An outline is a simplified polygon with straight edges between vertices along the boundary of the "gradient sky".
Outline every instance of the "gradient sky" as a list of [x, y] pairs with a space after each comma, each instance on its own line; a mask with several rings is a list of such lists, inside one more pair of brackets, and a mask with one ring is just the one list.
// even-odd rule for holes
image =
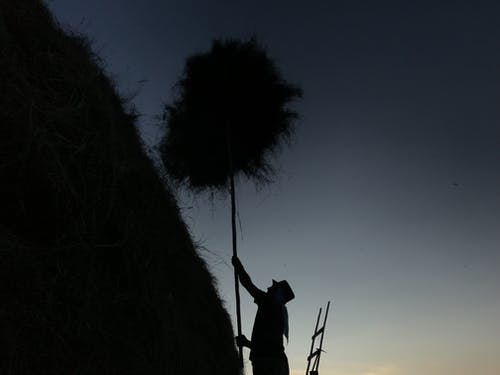
[[[145, 143], [153, 147], [163, 132], [154, 117], [161, 113], [163, 103], [172, 101], [172, 88], [182, 71], [187, 55], [207, 50], [215, 37], [248, 37], [255, 33], [266, 46], [287, 79], [303, 87], [305, 96], [295, 107], [302, 116], [294, 140], [276, 159], [278, 173], [274, 184], [257, 189], [247, 181], [239, 180], [239, 255], [256, 284], [265, 289], [273, 279], [288, 279], [298, 297], [289, 304], [290, 342], [287, 349], [293, 375], [303, 374], [318, 307], [333, 299], [320, 370], [321, 375], [499, 375], [500, 371], [500, 23], [500, 1], [317, 1], [85, 0], [54, 0], [47, 2], [61, 23], [90, 35], [123, 94], [138, 93], [133, 102], [141, 113], [140, 127]], [[180, 207], [196, 241], [207, 249], [199, 250], [218, 280], [218, 288], [230, 313], [234, 316], [234, 295], [231, 262], [229, 202], [216, 196], [211, 202], [207, 194], [194, 198], [179, 191]], [[248, 295], [242, 292], [243, 329], [249, 337], [256, 308]]]

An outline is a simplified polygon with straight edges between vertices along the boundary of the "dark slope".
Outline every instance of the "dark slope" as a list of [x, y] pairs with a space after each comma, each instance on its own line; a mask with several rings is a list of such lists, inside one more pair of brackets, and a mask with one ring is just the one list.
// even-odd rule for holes
[[40, 0], [0, 0], [0, 374], [238, 374], [231, 322], [218, 297], [211, 277], [204, 264], [196, 254], [194, 246], [174, 200], [165, 190], [150, 161], [143, 153], [134, 125], [135, 117], [124, 110], [123, 103], [85, 39], [62, 31]]

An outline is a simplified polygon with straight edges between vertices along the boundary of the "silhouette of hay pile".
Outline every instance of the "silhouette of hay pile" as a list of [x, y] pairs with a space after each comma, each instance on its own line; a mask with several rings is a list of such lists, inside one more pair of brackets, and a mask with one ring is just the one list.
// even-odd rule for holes
[[134, 126], [135, 114], [124, 111], [124, 103], [103, 71], [102, 63], [91, 50], [86, 38], [63, 31], [53, 20], [45, 5], [39, 0], [0, 1], [0, 340], [0, 374], [235, 374], [239, 372], [231, 325], [204, 264], [199, 258], [173, 198], [162, 185], [151, 162], [144, 154]]
[[[194, 55], [187, 59], [184, 73], [177, 85], [177, 99], [173, 104], [165, 107], [164, 119], [168, 126], [168, 132], [161, 145], [162, 159], [170, 176], [194, 190], [213, 189], [226, 189], [229, 175], [240, 172], [259, 181], [267, 181], [272, 174], [273, 170], [269, 162], [269, 156], [280, 142], [288, 137], [292, 131], [292, 121], [298, 115], [287, 107], [288, 102], [301, 96], [301, 90], [284, 80], [274, 63], [267, 55], [265, 49], [253, 38], [247, 41], [231, 40], [215, 40], [210, 51]], [[231, 153], [232, 171], [230, 166], [229, 153]]]

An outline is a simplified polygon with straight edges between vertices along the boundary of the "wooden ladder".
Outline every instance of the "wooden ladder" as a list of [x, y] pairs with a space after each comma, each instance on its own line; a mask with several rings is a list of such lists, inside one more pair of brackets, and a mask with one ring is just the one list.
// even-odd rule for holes
[[[312, 339], [309, 356], [307, 358], [307, 364], [306, 375], [318, 375], [320, 358], [322, 351], [323, 353], [322, 347], [326, 324], [330, 305], [330, 301], [328, 301], [324, 318], [322, 327], [318, 329], [319, 323], [321, 316], [322, 312], [322, 308], [319, 309], [319, 311]], [[318, 336], [320, 337], [319, 346], [315, 351], [314, 349], [315, 341]], [[312, 360], [312, 366], [310, 365]]]

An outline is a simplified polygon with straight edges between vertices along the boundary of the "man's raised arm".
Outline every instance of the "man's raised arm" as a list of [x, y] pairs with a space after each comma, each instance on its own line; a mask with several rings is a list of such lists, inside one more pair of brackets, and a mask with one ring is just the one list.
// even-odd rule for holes
[[232, 263], [239, 277], [239, 279], [244, 288], [245, 288], [254, 299], [259, 299], [265, 295], [265, 292], [257, 288], [253, 283], [249, 275], [245, 270], [238, 257], [232, 256]]

